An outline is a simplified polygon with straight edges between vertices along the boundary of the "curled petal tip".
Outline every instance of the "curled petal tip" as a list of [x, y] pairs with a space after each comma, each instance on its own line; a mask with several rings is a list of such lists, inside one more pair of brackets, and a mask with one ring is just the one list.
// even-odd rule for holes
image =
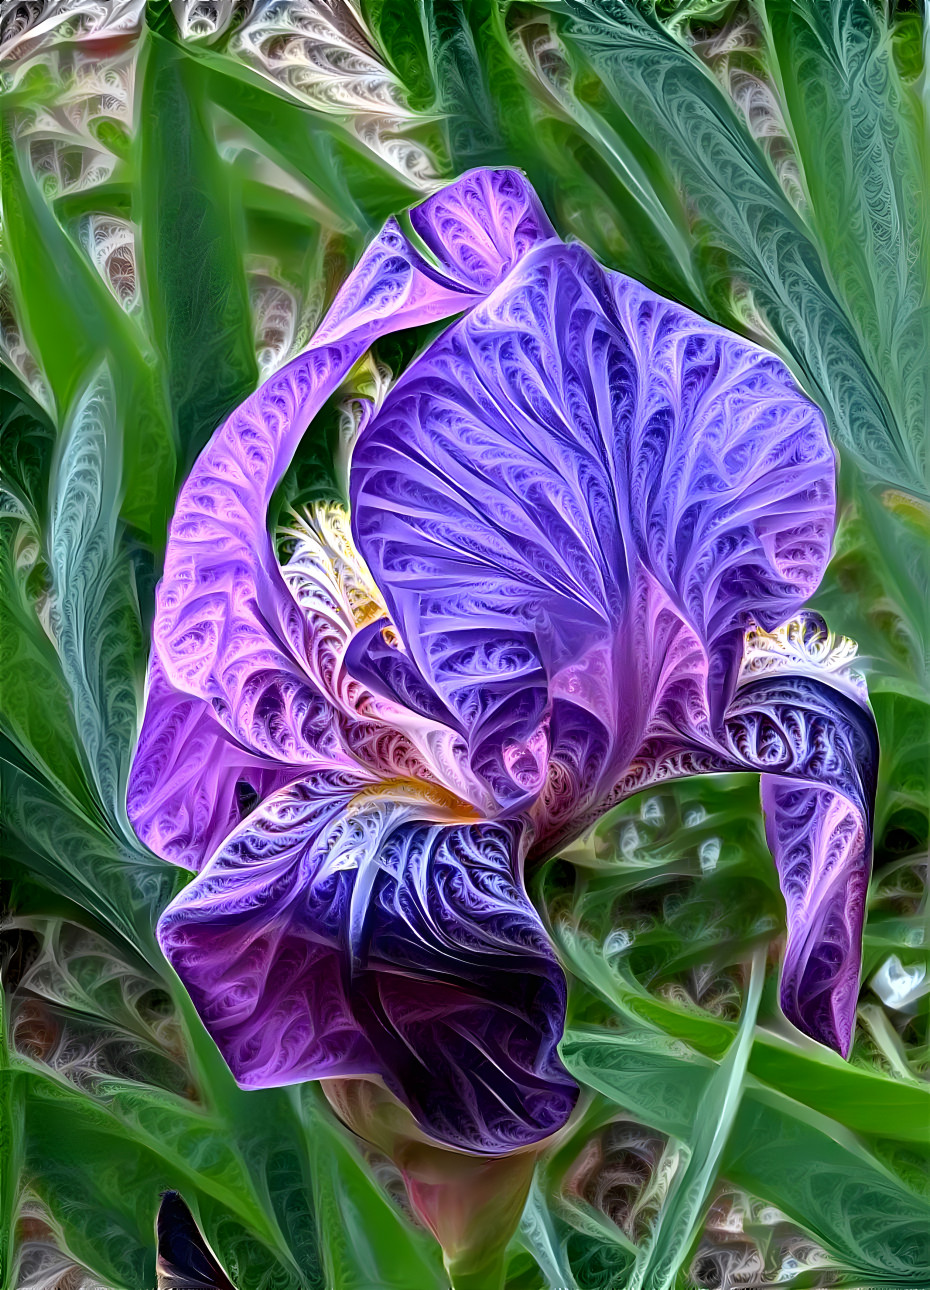
[[523, 255], [534, 246], [556, 235], [533, 188], [519, 171], [508, 169], [493, 170], [484, 168], [468, 172], [412, 210], [410, 216], [413, 227], [448, 273], [483, 294], [493, 288]]

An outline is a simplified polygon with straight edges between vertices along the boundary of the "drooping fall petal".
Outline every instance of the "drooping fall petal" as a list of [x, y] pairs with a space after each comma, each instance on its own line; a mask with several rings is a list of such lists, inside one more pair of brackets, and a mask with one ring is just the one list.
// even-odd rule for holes
[[379, 1074], [435, 1140], [493, 1155], [535, 1142], [562, 1125], [577, 1092], [555, 1053], [564, 1018], [565, 982], [543, 928], [515, 874], [519, 830], [513, 825], [444, 822], [445, 808], [424, 798], [387, 798], [347, 776], [298, 781], [276, 792], [234, 832], [197, 879], [170, 904], [158, 924], [159, 940], [240, 1084], [260, 1088], [329, 1076]]
[[719, 729], [691, 716], [687, 702], [667, 706], [664, 720], [656, 721], [616, 795], [617, 800], [661, 780], [714, 771], [751, 770], [762, 772], [762, 798], [768, 838], [786, 902], [788, 937], [781, 984], [781, 1003], [787, 1017], [807, 1034], [846, 1056], [849, 1051], [857, 1001], [879, 751], [875, 725], [862, 683], [848, 666], [850, 641], [835, 642], [818, 615], [805, 613], [773, 633], [752, 632], [735, 692]]

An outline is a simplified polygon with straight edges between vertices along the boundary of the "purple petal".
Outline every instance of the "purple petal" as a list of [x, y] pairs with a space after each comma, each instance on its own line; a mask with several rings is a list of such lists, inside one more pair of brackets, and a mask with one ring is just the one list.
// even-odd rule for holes
[[641, 739], [660, 657], [633, 649], [640, 600], [655, 593], [705, 654], [705, 706], [715, 707], [710, 689], [730, 686], [742, 631], [751, 620], [769, 628], [792, 614], [817, 585], [829, 554], [834, 504], [834, 459], [820, 412], [800, 393], [779, 360], [622, 277], [602, 270], [582, 247], [549, 242], [530, 250], [495, 293], [442, 335], [403, 376], [361, 435], [353, 460], [351, 487], [355, 536], [414, 663], [466, 733], [506, 809], [524, 807], [527, 794], [507, 769], [528, 743], [550, 741], [546, 706], [557, 697], [578, 705], [610, 731], [605, 783], [614, 778]]
[[[475, 298], [469, 278], [488, 290], [531, 236], [535, 198], [520, 177], [502, 171], [489, 178], [468, 176], [426, 204], [455, 239], [453, 211], [467, 219], [478, 188], [484, 193], [486, 221], [500, 223], [484, 250], [483, 270], [468, 273], [455, 246], [442, 255], [456, 271], [457, 282], [446, 278], [415, 253], [392, 220], [368, 249], [335, 300], [310, 349], [268, 380], [216, 432], [182, 489], [170, 529], [163, 581], [159, 585], [148, 698], [141, 737], [130, 780], [129, 810], [143, 840], [168, 859], [198, 866], [239, 818], [235, 790], [244, 784], [260, 792], [312, 766], [349, 763], [384, 741], [361, 730], [348, 731], [314, 662], [314, 621], [306, 619], [281, 575], [266, 524], [268, 504], [310, 419], [375, 337], [398, 328], [435, 320], [467, 307]], [[426, 238], [442, 253], [443, 237]]]
[[379, 1074], [434, 1139], [461, 1148], [495, 1155], [541, 1139], [563, 1124], [577, 1094], [555, 1051], [564, 1021], [565, 983], [542, 926], [516, 874], [517, 827], [481, 823], [449, 824], [421, 819], [424, 803], [372, 800], [363, 783], [331, 776], [293, 783], [272, 796], [232, 835], [200, 876], [167, 908], [159, 924], [159, 940], [240, 1084], [263, 1087], [337, 1075]]
[[689, 726], [686, 702], [679, 706], [675, 720], [648, 740], [616, 793], [616, 800], [660, 780], [696, 773], [741, 770], [761, 771], [767, 839], [774, 856], [787, 909], [788, 937], [780, 997], [785, 1015], [802, 1031], [846, 1056], [849, 1050], [855, 1015], [861, 959], [861, 940], [871, 856], [872, 817], [878, 762], [878, 745], [874, 721], [863, 696], [825, 668], [800, 670], [799, 659], [785, 659], [784, 670], [742, 679], [718, 733], [705, 724]]
[[788, 938], [781, 982], [781, 1004], [787, 1018], [804, 1032], [847, 1057], [851, 1043], [857, 1003], [866, 897], [871, 864], [872, 820], [878, 765], [878, 741], [871, 712], [832, 686], [805, 676], [758, 680], [739, 690], [728, 725], [728, 740], [754, 768], [763, 769], [762, 794], [767, 840], [774, 856], [787, 909]]
[[410, 212], [411, 225], [451, 277], [485, 294], [493, 289], [531, 248], [556, 236], [532, 187], [516, 171], [480, 169], [467, 173]]
[[430, 1135], [451, 1145], [491, 1153], [515, 1148], [548, 1136], [566, 1121], [577, 1092], [555, 1053], [564, 1022], [565, 982], [541, 923], [514, 871], [515, 829], [486, 823], [446, 828], [413, 821], [396, 831], [382, 850], [381, 861], [388, 871], [376, 890], [371, 912], [366, 971], [360, 974], [358, 1014], [365, 1019], [384, 1066], [388, 1083], [401, 1094]]
[[266, 525], [267, 506], [309, 421], [375, 337], [387, 331], [440, 317], [462, 307], [461, 293], [424, 272], [396, 225], [391, 222], [370, 247], [336, 300], [309, 350], [277, 373], [231, 415], [201, 455], [180, 494], [169, 534], [164, 576], [158, 592], [155, 643], [166, 677], [178, 690], [209, 701], [221, 723], [251, 751], [296, 765], [332, 751], [331, 710], [319, 681], [308, 673], [309, 627], [283, 581]]
[[243, 752], [214, 717], [212, 708], [203, 700], [178, 693], [168, 683], [156, 658], [150, 671], [145, 720], [132, 766], [127, 803], [129, 818], [137, 835], [157, 856], [198, 871], [256, 800], [286, 783], [295, 774]]
[[850, 1049], [858, 999], [863, 930], [871, 855], [871, 836], [864, 813], [840, 794], [770, 776], [763, 776], [762, 793], [768, 843], [775, 857], [788, 912], [788, 938], [781, 980], [781, 1006], [787, 1018], [802, 1031], [847, 1057]]

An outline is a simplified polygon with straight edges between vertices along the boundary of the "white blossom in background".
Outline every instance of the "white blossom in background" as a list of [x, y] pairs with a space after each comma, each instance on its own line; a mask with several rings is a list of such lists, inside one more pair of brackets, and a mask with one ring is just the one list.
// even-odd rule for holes
[[664, 823], [665, 815], [661, 799], [657, 797], [646, 797], [642, 800], [640, 816], [644, 824], [654, 827], [659, 827]]
[[511, 44], [514, 55], [523, 65], [549, 92], [557, 103], [572, 93], [573, 73], [564, 45], [545, 16], [535, 15], [515, 24], [511, 34]]
[[135, 313], [140, 305], [135, 248], [135, 230], [130, 221], [105, 213], [92, 213], [83, 217], [80, 229], [82, 242], [95, 268], [115, 298], [128, 313]]
[[[256, 359], [262, 381], [306, 348], [321, 318], [325, 303], [325, 291], [321, 272], [308, 267], [305, 281], [302, 285], [293, 281], [275, 260], [268, 257], [254, 255], [246, 257], [246, 266]], [[318, 258], [325, 256], [325, 241]]]
[[688, 1283], [697, 1286], [716, 1286], [732, 1290], [758, 1290], [791, 1282], [803, 1274], [809, 1279], [805, 1283], [827, 1288], [836, 1280], [836, 1267], [829, 1255], [817, 1242], [797, 1228], [791, 1219], [775, 1207], [726, 1183], [720, 1183], [710, 1207], [703, 1235], [691, 1265]]
[[100, 58], [74, 47], [46, 49], [28, 60], [28, 68], [43, 60], [52, 79], [60, 86], [53, 99], [44, 105], [24, 107], [13, 115], [15, 136], [23, 143], [34, 176], [47, 200], [86, 190], [108, 181], [119, 164], [119, 157], [102, 141], [100, 126], [107, 121], [128, 135], [132, 120], [136, 51], [132, 48]]
[[0, 258], [0, 360], [17, 373], [31, 394], [47, 413], [53, 414], [54, 401], [50, 390], [25, 340], [16, 314], [8, 272], [2, 258]]
[[358, 11], [344, 0], [328, 3], [323, 0], [259, 0], [230, 43], [247, 60], [312, 105], [323, 111], [380, 113], [395, 117], [408, 115], [401, 84], [379, 58], [371, 36]]
[[714, 872], [718, 864], [721, 851], [721, 842], [719, 838], [713, 837], [702, 842], [698, 850], [698, 858], [702, 873]]
[[292, 353], [297, 325], [298, 303], [296, 293], [267, 273], [256, 271], [249, 275], [249, 296], [253, 319], [256, 356], [260, 376], [263, 381], [285, 363]]
[[130, 35], [140, 27], [145, 7], [145, 0], [13, 0], [5, 9], [0, 55], [6, 63], [15, 64], [41, 49], [46, 50], [58, 43]]
[[634, 939], [634, 934], [626, 928], [618, 928], [609, 933], [603, 944], [603, 953], [605, 958], [609, 959], [626, 951], [632, 946]]
[[251, 0], [171, 0], [171, 8], [183, 39], [192, 41], [203, 40], [211, 44], [226, 32], [236, 19], [244, 17], [251, 7]]
[[897, 1010], [908, 1007], [930, 991], [930, 983], [927, 979], [927, 971], [925, 965], [920, 963], [905, 967], [898, 956], [893, 954], [886, 959], [875, 973], [870, 983], [872, 989], [886, 1006]]
[[19, 123], [18, 136], [28, 140], [30, 165], [37, 183], [48, 200], [74, 193], [83, 192], [107, 181], [116, 168], [117, 158], [90, 135], [77, 135], [62, 123], [57, 113], [38, 109], [28, 114], [23, 113]]
[[128, 130], [132, 124], [134, 94], [136, 74], [137, 52], [133, 46], [128, 46], [125, 50], [102, 57], [89, 54], [79, 48], [71, 56], [70, 75], [61, 77], [62, 87], [56, 99], [66, 117], [76, 127], [87, 128], [92, 122], [105, 118], [117, 121]]
[[63, 1233], [44, 1204], [31, 1194], [27, 1194], [20, 1206], [18, 1218], [22, 1239], [17, 1252], [16, 1282], [17, 1290], [109, 1290], [98, 1278], [66, 1252]]
[[343, 117], [362, 143], [413, 184], [426, 189], [438, 179], [435, 164], [424, 147], [404, 133], [425, 118], [408, 107], [403, 86], [386, 65], [358, 9], [344, 0], [258, 0], [229, 41], [229, 51], [300, 101], [319, 111]]
[[[442, 183], [434, 158], [424, 146], [404, 133], [405, 121], [393, 119], [359, 115], [353, 118], [351, 123], [356, 136], [362, 144], [385, 161], [408, 182], [425, 192], [432, 191]], [[412, 114], [410, 120], [418, 120]]]
[[619, 848], [622, 858], [626, 861], [631, 862], [635, 860], [641, 841], [639, 832], [634, 823], [628, 823], [624, 828], [621, 834]]

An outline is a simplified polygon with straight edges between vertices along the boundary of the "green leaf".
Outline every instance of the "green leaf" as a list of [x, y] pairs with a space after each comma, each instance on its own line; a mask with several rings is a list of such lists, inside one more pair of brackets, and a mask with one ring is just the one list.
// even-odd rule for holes
[[307, 1085], [300, 1090], [305, 1124], [304, 1142], [309, 1158], [315, 1206], [326, 1238], [322, 1251], [327, 1285], [339, 1286], [341, 1290], [366, 1290], [376, 1286], [384, 1290], [405, 1290], [412, 1285], [425, 1290], [443, 1290], [447, 1285], [438, 1245], [422, 1232], [414, 1232], [393, 1207], [342, 1136], [313, 1108], [315, 1099]]
[[108, 358], [118, 379], [120, 406], [132, 410], [131, 433], [124, 432], [123, 516], [157, 541], [162, 537], [167, 521], [175, 457], [161, 396], [137, 343], [135, 328], [59, 223], [40, 194], [23, 149], [6, 120], [2, 132], [3, 216], [15, 293], [32, 351], [49, 383], [60, 416], [71, 404], [79, 387], [104, 358]]
[[243, 224], [212, 134], [202, 75], [187, 54], [155, 31], [147, 33], [141, 68], [139, 166], [144, 180], [139, 197], [145, 307], [185, 474], [213, 429], [255, 388], [257, 380], [242, 254]]
[[253, 141], [257, 151], [297, 174], [316, 196], [332, 228], [372, 235], [389, 215], [417, 200], [417, 193], [402, 177], [357, 143], [339, 123], [284, 96], [265, 79], [231, 59], [211, 52], [200, 52], [198, 72], [211, 102], [232, 115]]
[[141, 633], [132, 567], [123, 544], [119, 516], [121, 473], [121, 452], [113, 383], [107, 365], [103, 365], [77, 400], [64, 431], [54, 475], [49, 542], [51, 620], [64, 675], [70, 689], [78, 736], [106, 813], [131, 842], [136, 842], [125, 813], [125, 791], [142, 679]]
[[39, 541], [34, 519], [25, 512], [0, 515], [0, 585], [4, 601], [3, 630], [0, 634], [0, 689], [3, 695], [2, 728], [24, 759], [48, 783], [53, 784], [60, 795], [94, 814], [93, 797], [88, 788], [84, 766], [76, 747], [68, 693], [53, 644], [42, 628], [36, 610], [36, 599], [44, 584], [41, 567], [36, 567], [39, 556]]
[[685, 1140], [686, 1155], [676, 1170], [671, 1186], [649, 1235], [638, 1251], [628, 1284], [629, 1290], [670, 1290], [703, 1216], [705, 1205], [717, 1174], [720, 1160], [731, 1133], [740, 1105], [764, 977], [764, 954], [757, 953], [753, 961], [750, 979], [739, 1023], [730, 1049], [706, 1084], [697, 1117]]
[[766, 1197], [801, 1225], [870, 1286], [912, 1288], [930, 1281], [930, 1204], [914, 1195], [851, 1138], [838, 1131], [834, 1125], [774, 1092], [747, 1090], [722, 1162], [723, 1173], [732, 1181]]
[[154, 937], [154, 911], [166, 904], [178, 887], [179, 872], [137, 847], [133, 849], [113, 835], [93, 807], [85, 813], [60, 782], [51, 784], [11, 759], [3, 764], [4, 812], [9, 851], [30, 872], [51, 889], [88, 911], [98, 922], [110, 928], [114, 938], [122, 938], [149, 963], [163, 962]]
[[0, 364], [0, 472], [5, 490], [19, 500], [21, 514], [34, 513], [37, 525], [43, 525], [47, 517], [47, 491], [56, 431], [49, 418], [16, 374], [4, 364]]
[[930, 312], [927, 307], [929, 261], [924, 248], [928, 172], [917, 96], [901, 82], [894, 60], [890, 32], [879, 10], [867, 0], [847, 0], [829, 7], [810, 0], [763, 0], [758, 6], [810, 204], [809, 217], [825, 267], [846, 315], [853, 321], [861, 351], [887, 399], [890, 413], [884, 424], [904, 467], [900, 483], [928, 483], [930, 431]]

